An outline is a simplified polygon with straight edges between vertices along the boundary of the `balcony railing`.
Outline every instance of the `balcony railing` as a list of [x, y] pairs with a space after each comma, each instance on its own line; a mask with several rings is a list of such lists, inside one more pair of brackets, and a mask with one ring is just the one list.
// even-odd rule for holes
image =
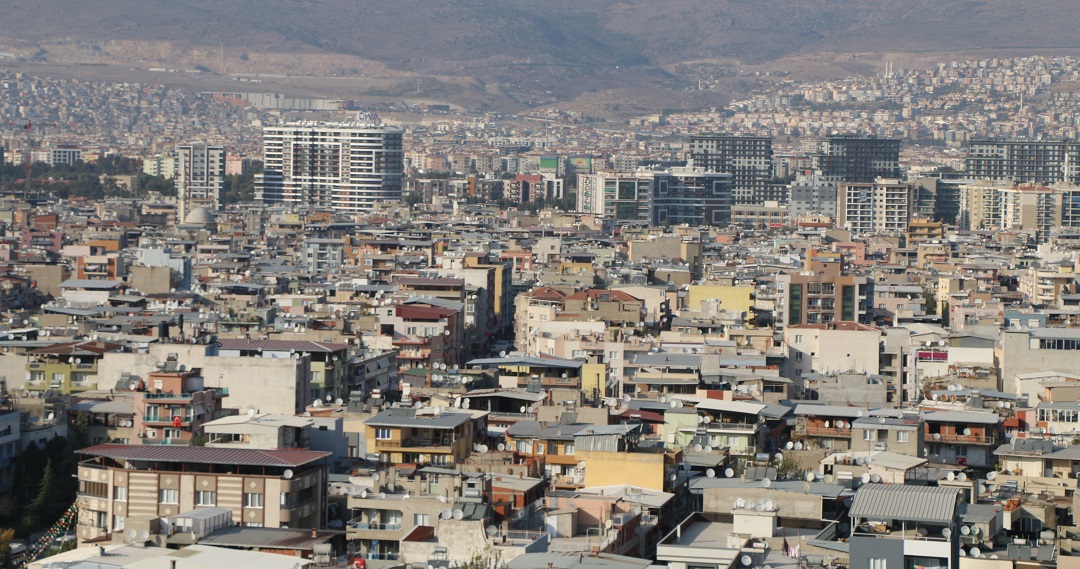
[[970, 435], [938, 433], [927, 433], [924, 438], [928, 442], [942, 442], [957, 443], [980, 444], [997, 444], [998, 440], [996, 436], [989, 436], [974, 434]]
[[452, 445], [454, 441], [450, 441], [447, 445], [442, 440], [414, 439], [409, 439], [400, 441], [386, 440], [376, 440], [376, 448], [429, 448], [443, 450], [448, 452], [452, 450]]
[[840, 437], [847, 438], [851, 437], [851, 432], [850, 428], [822, 427], [805, 427], [801, 428], [797, 428], [795, 433], [810, 436]]
[[402, 528], [402, 524], [398, 523], [394, 524], [371, 522], [360, 520], [352, 520], [348, 522], [348, 528], [359, 530], [395, 531], [400, 531]]

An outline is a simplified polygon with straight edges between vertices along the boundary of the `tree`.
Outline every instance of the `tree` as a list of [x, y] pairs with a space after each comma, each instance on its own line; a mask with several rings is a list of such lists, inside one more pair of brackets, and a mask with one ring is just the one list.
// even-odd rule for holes
[[509, 566], [501, 559], [501, 553], [495, 551], [489, 554], [477, 553], [471, 558], [460, 565], [458, 569], [505, 569]]
[[54, 471], [51, 457], [46, 464], [36, 496], [27, 506], [23, 519], [24, 529], [29, 532], [41, 527], [43, 523], [47, 523], [48, 517], [54, 503]]
[[786, 453], [777, 465], [777, 478], [783, 480], [797, 480], [805, 478], [807, 470], [794, 458]]
[[929, 286], [923, 286], [923, 298], [926, 309], [928, 315], [938, 315], [938, 304], [936, 296], [933, 291]]

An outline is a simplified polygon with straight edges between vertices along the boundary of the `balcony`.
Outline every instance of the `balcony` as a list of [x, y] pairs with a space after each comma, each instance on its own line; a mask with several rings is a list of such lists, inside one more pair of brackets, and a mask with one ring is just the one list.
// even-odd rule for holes
[[411, 451], [417, 451], [443, 453], [453, 453], [453, 441], [449, 444], [442, 444], [442, 441], [436, 441], [425, 439], [410, 439], [401, 441], [385, 440], [376, 440], [376, 449], [386, 450], [401, 449], [408, 449]]
[[348, 522], [349, 529], [362, 530], [389, 531], [401, 531], [403, 525], [399, 523], [382, 523], [365, 521], [358, 518]]
[[400, 351], [398, 355], [398, 359], [411, 360], [425, 360], [431, 357], [431, 350], [412, 350], [408, 351]]
[[977, 434], [968, 435], [951, 433], [926, 433], [924, 439], [928, 442], [940, 442], [970, 444], [986, 444], [984, 445], [998, 444], [998, 440], [996, 436], [988, 436]]
[[[145, 416], [143, 419], [143, 423], [148, 426], [161, 425], [165, 426], [176, 427], [172, 417], [166, 416]], [[191, 417], [181, 417], [180, 428], [186, 427], [190, 427], [191, 423]]]
[[850, 438], [851, 434], [851, 428], [823, 427], [811, 427], [796, 428], [796, 433], [808, 436], [819, 436], [843, 438]]

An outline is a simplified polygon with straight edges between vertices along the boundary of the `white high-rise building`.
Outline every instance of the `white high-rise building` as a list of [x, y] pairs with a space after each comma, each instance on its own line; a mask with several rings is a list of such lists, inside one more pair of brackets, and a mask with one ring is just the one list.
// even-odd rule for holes
[[403, 169], [402, 130], [394, 128], [354, 123], [302, 123], [264, 128], [264, 172], [256, 177], [256, 200], [265, 203], [283, 203], [330, 208], [341, 211], [363, 212], [371, 210], [376, 204], [401, 200]]
[[183, 221], [194, 208], [205, 207], [212, 211], [219, 209], [225, 181], [225, 147], [198, 143], [177, 146], [175, 181], [179, 203], [179, 219]]

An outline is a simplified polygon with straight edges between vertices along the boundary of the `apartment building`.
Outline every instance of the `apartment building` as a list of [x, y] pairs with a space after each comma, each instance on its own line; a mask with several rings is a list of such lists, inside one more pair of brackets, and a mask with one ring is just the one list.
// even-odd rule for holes
[[900, 139], [867, 138], [854, 136], [831, 136], [820, 142], [817, 152], [811, 156], [813, 167], [826, 181], [837, 182], [872, 184], [879, 178], [896, 179], [901, 177], [899, 156], [900, 152]]
[[200, 507], [231, 508], [233, 523], [249, 527], [321, 528], [325, 524], [328, 452], [285, 450], [230, 449], [187, 446], [100, 444], [77, 451], [81, 458], [78, 469], [79, 492], [77, 500], [79, 511], [75, 532], [80, 543], [107, 537], [124, 529], [128, 518], [173, 516]]
[[223, 146], [195, 143], [176, 147], [176, 157], [177, 163], [175, 181], [179, 203], [178, 219], [184, 220], [193, 209], [204, 207], [214, 212], [220, 207], [225, 181], [226, 153]]
[[1019, 183], [1034, 184], [1052, 184], [1059, 183], [1080, 184], [1080, 142], [1057, 140], [998, 140], [978, 139], [970, 142], [965, 163], [966, 174], [973, 178], [995, 180], [1011, 180]]
[[486, 436], [487, 422], [487, 412], [456, 408], [445, 410], [438, 407], [418, 408], [398, 407], [385, 410], [364, 422], [365, 436], [368, 456], [378, 457], [378, 462], [386, 464], [405, 464], [443, 466], [460, 466], [473, 451], [475, 445]]
[[228, 388], [206, 388], [200, 369], [182, 370], [174, 358], [165, 362], [161, 370], [150, 373], [146, 380], [145, 390], [139, 389], [134, 392], [133, 434], [144, 444], [189, 445], [197, 437], [202, 435], [203, 424], [227, 415], [223, 407], [223, 399], [228, 396]]
[[401, 130], [380, 125], [352, 123], [295, 123], [287, 125], [264, 128], [264, 173], [256, 175], [256, 200], [266, 204], [281, 203], [330, 208], [341, 212], [363, 212], [389, 201], [400, 201], [402, 193], [403, 158]]
[[773, 160], [772, 141], [770, 137], [727, 135], [712, 135], [692, 136], [689, 141], [690, 149], [689, 157], [693, 165], [707, 172], [732, 174], [732, 201], [734, 205], [758, 204], [764, 201], [773, 172]]
[[820, 271], [811, 270], [794, 273], [781, 273], [776, 276], [777, 297], [776, 301], [777, 329], [788, 325], [809, 324], [822, 324], [834, 322], [850, 322], [869, 323], [869, 311], [872, 306], [874, 283], [870, 277], [856, 274], [844, 274], [839, 263], [823, 263]]
[[896, 179], [878, 179], [870, 183], [839, 183], [837, 191], [836, 226], [860, 234], [879, 232], [906, 233], [912, 216], [913, 196], [913, 187]]

